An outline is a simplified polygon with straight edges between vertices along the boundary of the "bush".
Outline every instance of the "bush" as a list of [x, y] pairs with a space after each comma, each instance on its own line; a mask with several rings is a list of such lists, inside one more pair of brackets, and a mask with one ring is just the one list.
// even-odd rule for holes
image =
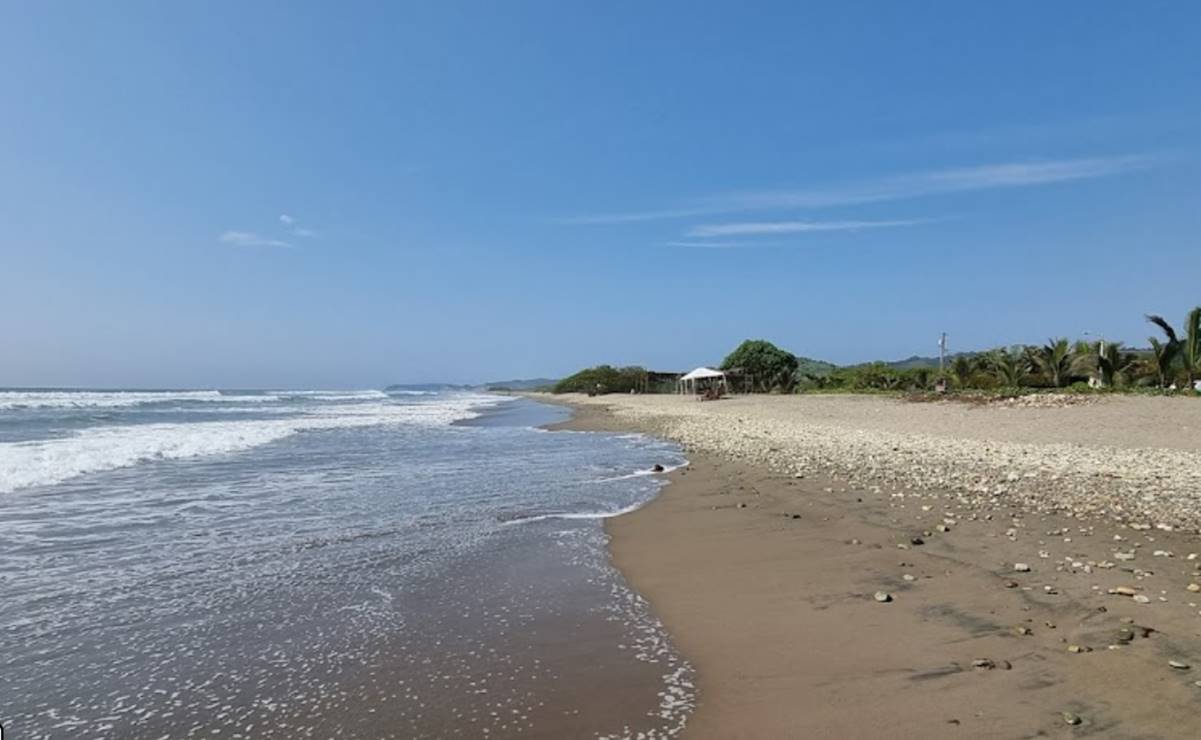
[[722, 370], [740, 369], [753, 380], [753, 389], [765, 392], [776, 390], [791, 391], [795, 380], [794, 374], [798, 367], [798, 360], [796, 356], [764, 340], [746, 340], [725, 358], [721, 365]]
[[646, 370], [640, 367], [615, 368], [607, 364], [582, 370], [556, 383], [552, 390], [553, 393], [569, 393], [573, 392], [595, 394], [618, 393], [628, 393], [632, 390], [641, 390], [646, 378]]

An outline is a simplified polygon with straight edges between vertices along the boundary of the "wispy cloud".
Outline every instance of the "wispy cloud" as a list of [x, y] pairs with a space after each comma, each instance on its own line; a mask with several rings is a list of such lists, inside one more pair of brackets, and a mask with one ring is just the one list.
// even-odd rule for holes
[[722, 249], [752, 247], [768, 247], [781, 246], [781, 242], [749, 241], [693, 241], [680, 240], [676, 241], [663, 242], [663, 246], [702, 249]]
[[292, 244], [285, 241], [262, 236], [254, 232], [234, 231], [226, 231], [219, 236], [219, 241], [223, 243], [241, 247], [292, 247]]
[[281, 224], [294, 236], [305, 238], [316, 238], [317, 232], [309, 228], [301, 227], [296, 217], [288, 214], [282, 214], [278, 217]]
[[793, 234], [813, 232], [854, 231], [869, 229], [903, 227], [930, 223], [930, 219], [911, 219], [905, 220], [870, 221], [858, 220], [828, 221], [823, 222], [803, 221], [738, 222], [702, 225], [694, 227], [687, 232], [687, 236], [700, 238], [717, 237]]
[[1027, 187], [1099, 178], [1147, 168], [1155, 162], [1153, 157], [1142, 155], [1013, 162], [914, 172], [819, 188], [758, 191], [728, 194], [707, 198], [685, 207], [636, 212], [597, 214], [557, 219], [562, 224], [619, 224], [761, 210], [788, 208], [813, 209], [909, 199], [928, 196], [995, 189]]

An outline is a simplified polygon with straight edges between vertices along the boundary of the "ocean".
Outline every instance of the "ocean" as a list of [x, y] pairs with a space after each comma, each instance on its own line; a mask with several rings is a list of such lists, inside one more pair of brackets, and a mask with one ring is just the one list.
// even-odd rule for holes
[[678, 447], [646, 436], [544, 431], [539, 427], [567, 418], [564, 409], [521, 399], [463, 392], [391, 393], [376, 391], [80, 391], [0, 389], [0, 721], [7, 737], [225, 738], [290, 737], [668, 737], [680, 731], [693, 705], [692, 674], [647, 606], [609, 563], [602, 520], [646, 503], [663, 483], [649, 468], [686, 464]]

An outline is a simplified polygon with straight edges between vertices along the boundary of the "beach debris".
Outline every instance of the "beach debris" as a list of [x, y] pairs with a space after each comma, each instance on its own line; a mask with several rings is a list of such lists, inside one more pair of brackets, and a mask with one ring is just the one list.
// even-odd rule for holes
[[877, 591], [874, 595], [874, 600], [881, 603], [887, 603], [893, 601], [892, 596], [888, 592], [882, 591]]
[[1176, 660], [1169, 660], [1168, 665], [1172, 668], [1178, 670], [1189, 670], [1191, 666], [1187, 663], [1182, 661]]
[[990, 670], [996, 667], [995, 662], [989, 659], [977, 659], [972, 661], [973, 668], [981, 670]]
[[1031, 566], [1026, 563], [1019, 563], [1014, 563], [1014, 571], [1019, 572], [1031, 572]]
[[1076, 726], [1081, 724], [1083, 720], [1079, 715], [1069, 711], [1062, 712], [1062, 717], [1065, 723], [1072, 726]]
[[659, 473], [664, 472], [665, 469], [663, 465], [657, 463], [653, 465], [651, 470], [655, 473]]

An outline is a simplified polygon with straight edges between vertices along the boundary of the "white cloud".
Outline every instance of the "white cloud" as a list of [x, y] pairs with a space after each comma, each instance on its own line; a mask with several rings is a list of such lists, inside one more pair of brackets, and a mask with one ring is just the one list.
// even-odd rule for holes
[[618, 224], [760, 210], [791, 208], [813, 209], [916, 198], [927, 196], [1005, 188], [1027, 187], [1099, 178], [1150, 167], [1154, 163], [1151, 156], [1121, 156], [1014, 162], [915, 172], [811, 189], [771, 190], [728, 194], [706, 198], [687, 207], [639, 212], [598, 214], [559, 219], [560, 224]]
[[854, 220], [818, 222], [808, 221], [740, 222], [702, 225], [694, 227], [687, 232], [687, 236], [704, 238], [709, 237], [769, 235], [840, 231], [854, 231], [866, 229], [901, 227], [929, 223], [929, 219], [913, 219], [911, 220], [869, 221]]
[[315, 238], [317, 235], [315, 231], [305, 228], [297, 227], [292, 230], [292, 233], [296, 236], [304, 238]]
[[236, 231], [226, 231], [219, 236], [219, 242], [242, 247], [291, 247], [292, 245], [285, 241], [265, 237], [252, 232]]
[[281, 214], [279, 217], [279, 221], [286, 226], [292, 226], [295, 222], [295, 218], [287, 214]]

